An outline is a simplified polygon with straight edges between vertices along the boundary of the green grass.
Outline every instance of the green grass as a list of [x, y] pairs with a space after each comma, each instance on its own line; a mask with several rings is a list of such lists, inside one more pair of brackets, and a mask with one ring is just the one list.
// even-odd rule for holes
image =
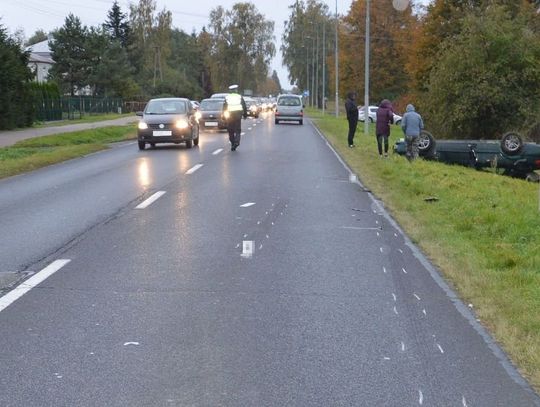
[[23, 140], [10, 147], [0, 148], [0, 179], [40, 168], [49, 165], [85, 155], [108, 148], [108, 144], [111, 143], [135, 138], [136, 131], [134, 126], [114, 126], [48, 136], [39, 137]]
[[31, 127], [36, 128], [40, 128], [62, 126], [84, 123], [90, 123], [108, 120], [112, 120], [124, 117], [134, 116], [134, 113], [119, 114], [113, 113], [109, 113], [109, 114], [89, 115], [84, 116], [80, 119], [54, 121], [52, 122], [37, 122]]
[[[502, 346], [522, 372], [538, 390], [540, 386], [540, 234], [539, 185], [489, 172], [421, 160], [409, 163], [405, 158], [392, 153], [388, 159], [379, 159], [373, 125], [367, 138], [363, 133], [363, 124], [359, 125], [355, 139], [356, 149], [347, 148], [347, 123], [344, 117], [337, 118], [309, 109], [309, 115], [331, 143], [368, 188], [383, 201], [391, 213], [413, 240], [439, 268], [447, 280], [457, 291], [465, 303], [472, 303], [477, 316]], [[396, 126], [392, 126], [390, 149], [403, 132]], [[437, 202], [425, 202], [426, 197], [438, 197]]]

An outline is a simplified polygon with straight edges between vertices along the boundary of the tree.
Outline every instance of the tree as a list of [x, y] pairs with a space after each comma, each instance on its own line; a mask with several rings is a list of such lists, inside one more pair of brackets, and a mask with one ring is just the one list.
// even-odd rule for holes
[[90, 73], [90, 69], [86, 47], [87, 43], [88, 30], [86, 26], [82, 26], [81, 22], [79, 18], [70, 13], [66, 18], [63, 26], [53, 33], [53, 39], [48, 43], [52, 53], [52, 57], [55, 62], [51, 69], [50, 74], [59, 84], [73, 96], [75, 92], [81, 89], [88, 84], [88, 78]]
[[426, 93], [422, 96], [426, 119], [433, 131], [441, 137], [464, 138], [493, 138], [508, 130], [517, 129], [528, 130], [540, 117], [540, 34], [527, 28], [530, 17], [524, 14], [513, 16], [505, 6], [490, 6], [481, 13], [470, 13], [460, 24], [462, 28], [460, 33], [445, 41], [440, 47], [443, 52], [431, 69]]
[[127, 46], [129, 34], [129, 25], [127, 19], [127, 15], [121, 11], [120, 7], [118, 4], [117, 0], [115, 0], [111, 9], [108, 13], [107, 21], [103, 25], [104, 29], [106, 30], [112, 40], [118, 40], [123, 47]]
[[33, 107], [31, 92], [29, 85], [32, 77], [32, 73], [28, 67], [28, 54], [21, 51], [19, 45], [15, 39], [8, 37], [6, 29], [0, 24], [0, 112], [0, 129], [10, 129], [16, 127], [22, 127], [31, 125], [33, 121]]
[[[371, 1], [370, 18], [370, 97], [372, 101], [378, 102], [385, 98], [392, 100], [408, 92], [410, 80], [405, 68], [407, 48], [411, 41], [417, 22], [410, 7], [403, 12], [395, 10], [390, 0]], [[364, 76], [366, 3], [362, 1], [352, 3], [349, 14], [344, 17], [340, 33], [339, 65], [340, 93], [344, 94], [350, 91], [355, 91], [362, 95], [365, 84]]]
[[231, 10], [226, 10], [219, 6], [210, 12], [210, 27], [213, 40], [213, 45], [210, 62], [210, 69], [214, 86], [218, 89], [224, 89], [232, 83], [237, 83], [243, 89], [251, 89], [256, 92], [259, 85], [266, 80], [270, 62], [275, 53], [274, 37], [273, 33], [274, 23], [265, 19], [252, 3], [235, 3]]
[[26, 46], [30, 46], [46, 40], [48, 39], [48, 35], [47, 34], [44, 30], [40, 29], [39, 29], [35, 31], [35, 32], [26, 42]]
[[276, 91], [271, 93], [278, 94], [276, 93], [281, 93], [282, 89], [281, 85], [280, 80], [276, 71], [274, 69], [271, 78], [271, 80], [275, 83]]

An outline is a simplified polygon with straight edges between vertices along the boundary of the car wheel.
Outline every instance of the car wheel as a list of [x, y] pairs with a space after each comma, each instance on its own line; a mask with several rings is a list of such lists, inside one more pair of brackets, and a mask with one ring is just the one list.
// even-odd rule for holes
[[279, 124], [279, 120], [275, 119], [275, 123], [276, 125]]
[[143, 141], [138, 141], [138, 146], [139, 150], [144, 150], [145, 148], [146, 143]]
[[303, 125], [303, 120], [299, 120], [298, 124], [299, 122], [299, 125]]
[[513, 132], [509, 132], [504, 135], [501, 141], [501, 149], [505, 154], [510, 155], [516, 155], [520, 153], [523, 148], [523, 142], [521, 136], [517, 133]]
[[418, 148], [420, 156], [427, 156], [431, 155], [434, 151], [436, 142], [433, 136], [428, 131], [422, 130], [418, 139]]
[[369, 117], [369, 122], [372, 123], [373, 123], [373, 118]]
[[154, 143], [150, 143], [150, 146], [153, 148], [155, 148], [156, 144]]
[[398, 120], [394, 123], [397, 125], [401, 125], [401, 120]]
[[191, 149], [193, 145], [193, 140], [187, 140], [186, 143], [186, 148]]

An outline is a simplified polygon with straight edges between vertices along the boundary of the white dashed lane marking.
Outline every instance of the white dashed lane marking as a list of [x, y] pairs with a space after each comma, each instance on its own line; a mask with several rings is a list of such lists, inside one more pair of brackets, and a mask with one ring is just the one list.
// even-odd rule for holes
[[216, 155], [223, 151], [223, 149], [222, 148], [215, 150], [212, 154], [212, 155]]
[[0, 297], [0, 312], [2, 311], [18, 299], [59, 270], [72, 260], [67, 259], [58, 259], [16, 287], [11, 291], [2, 297]]
[[255, 203], [253, 202], [247, 202], [247, 203], [240, 205], [240, 207], [245, 208], [255, 205]]
[[185, 174], [188, 175], [192, 174], [202, 167], [203, 167], [203, 164], [198, 164], [196, 165], [187, 171]]
[[134, 208], [137, 209], [144, 209], [146, 208], [153, 203], [167, 192], [165, 191], [158, 191]]

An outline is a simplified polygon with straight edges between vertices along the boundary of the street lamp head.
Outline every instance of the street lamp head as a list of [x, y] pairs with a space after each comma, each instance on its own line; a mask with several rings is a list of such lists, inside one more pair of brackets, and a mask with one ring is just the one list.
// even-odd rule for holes
[[400, 11], [404, 11], [409, 5], [410, 0], [392, 0], [393, 7], [397, 10]]

